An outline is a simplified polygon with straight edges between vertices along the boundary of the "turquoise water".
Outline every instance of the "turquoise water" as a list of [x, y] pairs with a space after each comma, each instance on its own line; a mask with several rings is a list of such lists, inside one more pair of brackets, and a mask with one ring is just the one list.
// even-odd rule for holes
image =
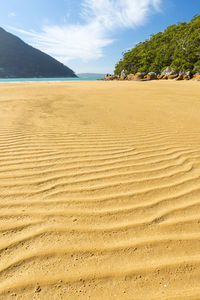
[[87, 77], [80, 77], [78, 78], [10, 78], [4, 79], [0, 78], [0, 82], [57, 82], [74, 81], [93, 81], [102, 78], [98, 78], [94, 77], [95, 78]]

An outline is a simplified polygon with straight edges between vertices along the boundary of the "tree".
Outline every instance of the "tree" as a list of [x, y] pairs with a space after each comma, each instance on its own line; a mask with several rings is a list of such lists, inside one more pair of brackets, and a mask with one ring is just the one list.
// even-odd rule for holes
[[180, 22], [177, 24], [168, 26], [164, 32], [160, 32], [154, 35], [151, 35], [150, 39], [139, 43], [132, 49], [124, 53], [122, 59], [115, 65], [115, 74], [119, 76], [124, 68], [129, 73], [146, 72], [144, 73], [152, 72], [161, 73], [163, 69], [168, 66], [172, 67], [177, 71], [190, 71], [193, 73], [200, 72], [200, 15], [195, 15], [191, 21], [187, 23], [185, 22]]

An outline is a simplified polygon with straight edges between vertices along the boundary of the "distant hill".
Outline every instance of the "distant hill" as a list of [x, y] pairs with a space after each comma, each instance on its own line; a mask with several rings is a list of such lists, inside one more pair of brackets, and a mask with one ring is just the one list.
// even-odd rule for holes
[[24, 42], [19, 38], [14, 35], [7, 32], [2, 28], [0, 26], [0, 78], [25, 78], [42, 77], [47, 78], [54, 77], [77, 77], [75, 73], [69, 68], [56, 60], [50, 56], [32, 47]]
[[91, 78], [104, 78], [105, 76], [105, 74], [93, 73], [81, 73], [76, 75], [79, 77], [85, 77], [88, 78], [86, 77]]
[[116, 64], [115, 71], [115, 75], [120, 75], [123, 69], [128, 74], [134, 74], [138, 72], [142, 72], [146, 73], [151, 72], [161, 73], [168, 66], [176, 71], [190, 71], [194, 74], [200, 72], [200, 15], [196, 15], [189, 23], [183, 22], [167, 27], [165, 31], [152, 35], [150, 39], [137, 44], [133, 49], [128, 51], [123, 54], [123, 58]]

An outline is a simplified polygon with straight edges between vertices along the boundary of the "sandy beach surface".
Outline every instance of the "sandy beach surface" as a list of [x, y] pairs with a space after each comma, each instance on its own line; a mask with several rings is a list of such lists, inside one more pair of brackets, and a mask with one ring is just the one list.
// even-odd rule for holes
[[114, 299], [200, 299], [200, 82], [153, 81], [149, 82], [100, 82], [93, 82], [0, 84], [0, 260], [0, 299], [79, 299], [83, 300]]

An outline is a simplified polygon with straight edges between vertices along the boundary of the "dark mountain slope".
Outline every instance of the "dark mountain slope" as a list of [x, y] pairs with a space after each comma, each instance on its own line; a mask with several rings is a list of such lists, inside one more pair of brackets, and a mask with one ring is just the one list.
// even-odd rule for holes
[[30, 46], [14, 35], [7, 32], [0, 27], [0, 78], [23, 78], [44, 77], [48, 78], [53, 77], [77, 77], [73, 71], [69, 68], [56, 60], [50, 56]]

